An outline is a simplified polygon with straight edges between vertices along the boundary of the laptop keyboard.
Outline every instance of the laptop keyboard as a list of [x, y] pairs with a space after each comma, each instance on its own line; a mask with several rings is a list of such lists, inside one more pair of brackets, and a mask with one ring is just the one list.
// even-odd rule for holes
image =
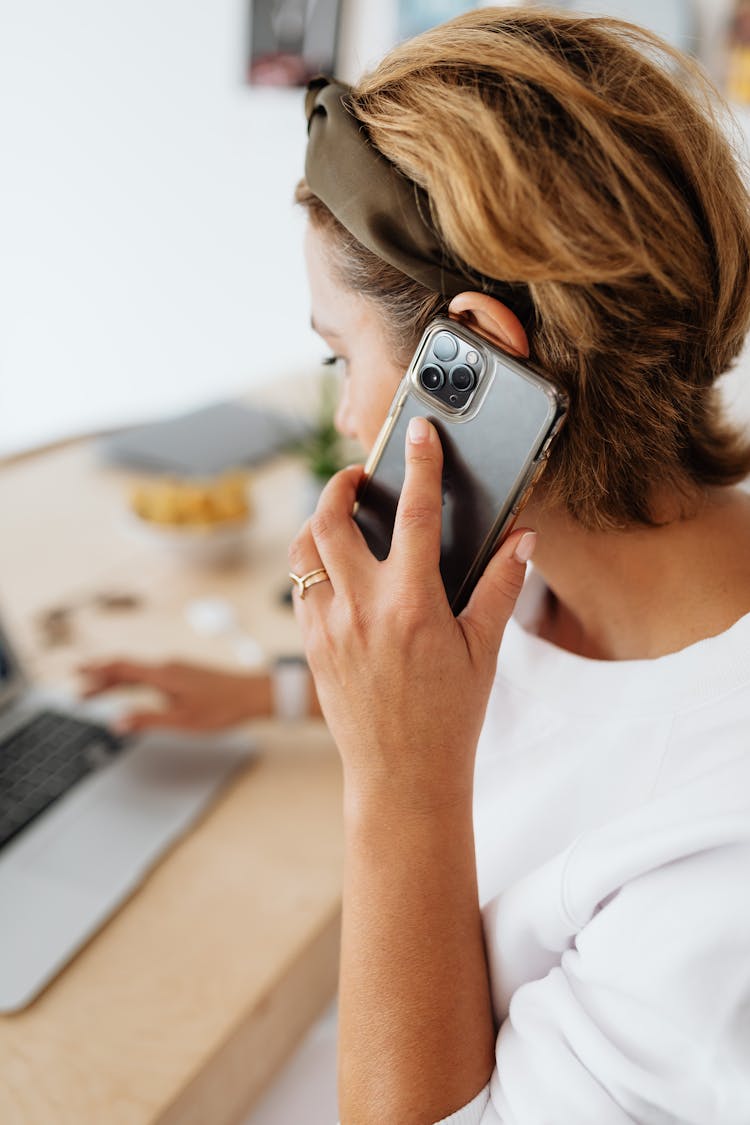
[[119, 739], [104, 727], [50, 711], [43, 711], [0, 742], [0, 848], [81, 779], [107, 761], [123, 746]]

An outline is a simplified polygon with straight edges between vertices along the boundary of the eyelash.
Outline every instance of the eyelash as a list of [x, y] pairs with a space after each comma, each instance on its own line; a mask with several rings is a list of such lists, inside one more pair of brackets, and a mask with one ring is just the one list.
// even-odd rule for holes
[[322, 361], [323, 366], [330, 367], [335, 367], [340, 364], [341, 364], [345, 373], [348, 361], [343, 356], [336, 354], [332, 354], [325, 357]]

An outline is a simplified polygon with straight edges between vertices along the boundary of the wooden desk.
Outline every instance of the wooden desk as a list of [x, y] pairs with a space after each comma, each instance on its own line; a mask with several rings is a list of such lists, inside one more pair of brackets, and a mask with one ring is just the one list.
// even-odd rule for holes
[[[339, 761], [324, 726], [310, 722], [287, 727], [265, 722], [252, 730], [262, 754], [187, 837], [161, 862], [137, 893], [26, 1011], [0, 1019], [0, 1120], [5, 1125], [142, 1125], [220, 1125], [238, 1120], [334, 993], [337, 971], [342, 850]], [[255, 475], [256, 517], [244, 563], [215, 572], [191, 569], [123, 530], [125, 482], [121, 474], [99, 468], [89, 443], [80, 443], [0, 468], [0, 604], [29, 670], [41, 681], [71, 683], [77, 660], [120, 653], [153, 660], [174, 656], [231, 665], [233, 651], [228, 637], [198, 638], [184, 618], [185, 603], [196, 596], [219, 595], [232, 601], [243, 624], [271, 653], [300, 650], [293, 614], [277, 600], [286, 583], [286, 547], [300, 520], [301, 471], [292, 460], [282, 460]], [[73, 614], [74, 643], [45, 651], [35, 619], [41, 610], [113, 589], [136, 593], [145, 600], [142, 610], [114, 612], [86, 606]]]

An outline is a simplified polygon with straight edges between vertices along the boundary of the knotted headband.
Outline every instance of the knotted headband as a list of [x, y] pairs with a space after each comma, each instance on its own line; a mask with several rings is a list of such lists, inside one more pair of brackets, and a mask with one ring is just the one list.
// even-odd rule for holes
[[430, 290], [450, 297], [467, 290], [481, 290], [507, 303], [528, 327], [533, 318], [533, 308], [527, 287], [478, 274], [449, 253], [431, 222], [429, 196], [420, 186], [406, 177], [371, 142], [364, 127], [348, 106], [349, 86], [321, 76], [308, 84], [305, 106], [308, 123], [308, 141], [304, 174], [309, 187], [353, 237], [378, 257]]

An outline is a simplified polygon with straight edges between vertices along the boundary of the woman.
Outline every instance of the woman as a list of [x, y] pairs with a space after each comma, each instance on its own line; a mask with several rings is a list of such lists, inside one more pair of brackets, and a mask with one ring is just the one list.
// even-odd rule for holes
[[[459, 18], [394, 50], [353, 92], [321, 81], [309, 93], [310, 143], [300, 201], [310, 214], [306, 246], [315, 326], [347, 367], [338, 426], [370, 447], [422, 328], [439, 311], [465, 321], [516, 355], [531, 355], [570, 395], [569, 419], [522, 521], [491, 561], [464, 613], [453, 619], [439, 577], [441, 447], [433, 427], [417, 421], [407, 443], [407, 474], [390, 558], [376, 563], [350, 518], [361, 467], [336, 475], [289, 551], [292, 572], [318, 578], [294, 598], [320, 703], [344, 765], [346, 853], [339, 1037], [340, 1112], [343, 1123], [700, 1123], [750, 1122], [750, 900], [746, 893], [750, 838], [750, 497], [735, 487], [750, 471], [750, 449], [719, 415], [714, 383], [738, 354], [750, 319], [748, 197], [700, 77], [687, 61], [632, 25], [517, 9], [485, 9]], [[191, 670], [115, 666], [93, 669], [93, 691], [134, 679], [162, 685], [178, 706], [162, 720], [206, 726], [270, 711], [269, 681], [227, 681]], [[535, 567], [516, 605], [532, 549]]]

